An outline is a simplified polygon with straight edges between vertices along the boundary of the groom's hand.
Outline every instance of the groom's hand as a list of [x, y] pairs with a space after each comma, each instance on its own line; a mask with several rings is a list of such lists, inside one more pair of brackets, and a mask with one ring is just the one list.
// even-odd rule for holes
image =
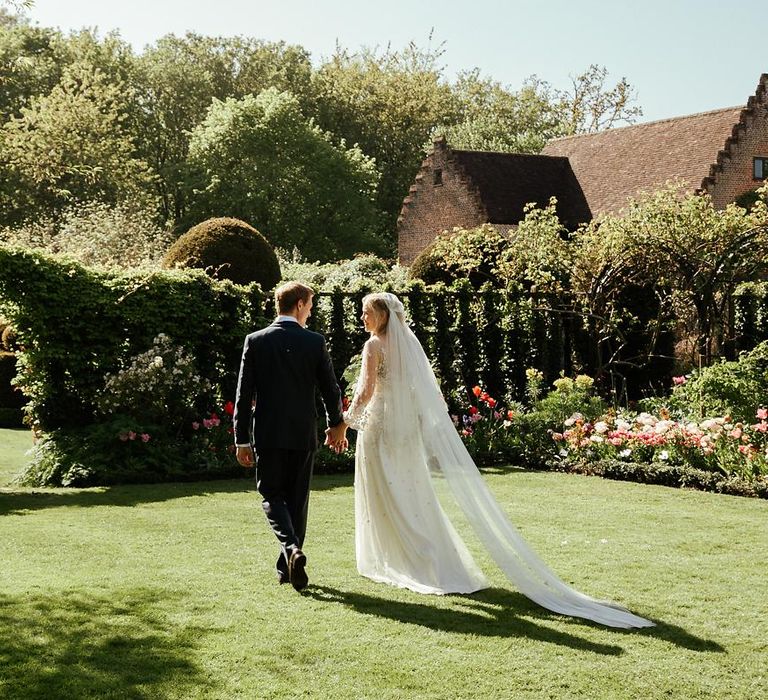
[[346, 436], [347, 425], [343, 422], [336, 426], [326, 429], [326, 436], [325, 445], [329, 446], [332, 449], [338, 454], [346, 450], [348, 446], [348, 442]]
[[239, 464], [246, 468], [252, 468], [254, 465], [254, 460], [252, 448], [249, 446], [242, 446], [237, 448], [236, 457]]

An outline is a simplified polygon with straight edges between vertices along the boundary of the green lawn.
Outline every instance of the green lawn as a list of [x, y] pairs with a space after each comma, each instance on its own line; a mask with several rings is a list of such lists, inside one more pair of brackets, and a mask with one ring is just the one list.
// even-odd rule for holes
[[[468, 540], [494, 588], [471, 596], [430, 597], [375, 584], [355, 574], [352, 483], [349, 476], [315, 478], [307, 546], [311, 584], [304, 596], [273, 581], [272, 567], [276, 549], [250, 480], [78, 490], [0, 489], [0, 698], [404, 698], [523, 698], [580, 699], [669, 698], [756, 699], [768, 696], [767, 502], [562, 474], [489, 471], [488, 483], [528, 539], [564, 578], [586, 592], [618, 600], [659, 622], [655, 629], [623, 632], [547, 613], [510, 589], [472, 539]], [[18, 470], [28, 436], [0, 430], [0, 479]]]

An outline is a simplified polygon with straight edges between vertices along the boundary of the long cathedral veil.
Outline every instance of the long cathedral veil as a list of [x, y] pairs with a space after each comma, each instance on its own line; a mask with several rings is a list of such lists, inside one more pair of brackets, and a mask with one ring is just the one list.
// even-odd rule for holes
[[407, 324], [403, 304], [394, 294], [384, 293], [375, 295], [383, 298], [389, 308], [389, 320], [383, 341], [392, 393], [392, 410], [389, 414], [396, 435], [401, 436], [408, 450], [422, 451], [423, 462], [433, 474], [442, 474], [452, 493], [478, 537], [496, 563], [519, 591], [538, 604], [554, 612], [588, 619], [608, 626], [626, 628], [654, 626], [653, 622], [635, 615], [625, 608], [612, 602], [598, 600], [581, 593], [565, 584], [530, 547], [506, 515], [490, 491], [454, 427], [430, 363], [420, 343]]

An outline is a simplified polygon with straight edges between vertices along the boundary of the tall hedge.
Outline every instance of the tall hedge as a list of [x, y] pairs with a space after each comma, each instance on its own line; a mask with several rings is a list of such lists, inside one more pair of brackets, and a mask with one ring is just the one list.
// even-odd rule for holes
[[117, 371], [122, 361], [146, 350], [158, 334], [164, 333], [195, 356], [201, 375], [221, 385], [226, 398], [233, 396], [243, 336], [264, 323], [261, 313], [263, 298], [257, 286], [242, 287], [208, 278], [202, 271], [165, 271], [148, 274], [95, 271], [72, 261], [64, 261], [39, 252], [0, 247], [0, 312], [13, 322], [24, 350], [20, 359], [30, 417], [44, 430], [85, 425], [93, 420], [95, 399], [103, 388], [105, 374]]

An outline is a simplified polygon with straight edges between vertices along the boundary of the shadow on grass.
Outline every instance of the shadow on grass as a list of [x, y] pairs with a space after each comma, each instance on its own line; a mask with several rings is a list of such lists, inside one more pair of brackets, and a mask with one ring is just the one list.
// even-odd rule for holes
[[392, 619], [408, 624], [417, 625], [444, 632], [507, 638], [522, 637], [610, 656], [617, 656], [624, 653], [623, 647], [599, 643], [541, 625], [527, 618], [531, 616], [552, 620], [558, 617], [543, 614], [540, 609], [519, 593], [498, 589], [490, 589], [476, 593], [471, 596], [450, 596], [452, 600], [465, 605], [463, 610], [438, 608], [429, 603], [412, 603], [339, 590], [325, 586], [311, 586], [306, 589], [305, 594], [321, 601], [338, 603], [363, 614]]
[[[82, 489], [71, 489], [65, 488], [41, 490], [16, 489], [12, 487], [0, 488], [0, 515], [19, 514], [47, 508], [109, 506], [132, 506], [144, 503], [160, 502], [192, 496], [202, 496], [221, 493], [239, 493], [252, 491], [258, 497], [252, 472], [241, 478], [211, 481], [175, 482], [123, 485]], [[312, 483], [312, 491], [326, 491], [353, 486], [353, 474], [316, 475]]]
[[220, 493], [238, 493], [251, 491], [255, 492], [255, 483], [252, 477], [239, 479], [212, 481], [160, 483], [152, 484], [128, 485], [82, 489], [21, 490], [5, 489], [0, 490], [0, 515], [17, 514], [48, 508], [69, 507], [117, 506], [132, 506], [143, 503], [162, 502], [192, 496], [203, 496]]
[[167, 601], [168, 593], [141, 589], [117, 593], [107, 598], [76, 592], [53, 595], [34, 594], [15, 597], [0, 594], [0, 694], [4, 697], [20, 699], [54, 697], [80, 698], [89, 697], [138, 699], [189, 695], [194, 690], [213, 689], [210, 680], [189, 659], [202, 630], [177, 627], [166, 619], [166, 612], [157, 605], [158, 600]]
[[656, 627], [639, 630], [612, 629], [589, 621], [549, 613], [518, 592], [497, 588], [489, 588], [467, 596], [448, 596], [451, 600], [464, 609], [440, 609], [429, 603], [411, 603], [340, 590], [325, 586], [309, 585], [304, 594], [321, 601], [338, 603], [363, 614], [392, 619], [408, 624], [413, 624], [444, 632], [509, 638], [522, 637], [569, 647], [603, 655], [616, 656], [623, 654], [625, 650], [620, 646], [600, 643], [538, 624], [531, 617], [544, 621], [569, 620], [577, 624], [617, 633], [652, 636], [695, 651], [724, 653], [725, 649], [714, 641], [701, 639], [672, 624], [658, 623]]

